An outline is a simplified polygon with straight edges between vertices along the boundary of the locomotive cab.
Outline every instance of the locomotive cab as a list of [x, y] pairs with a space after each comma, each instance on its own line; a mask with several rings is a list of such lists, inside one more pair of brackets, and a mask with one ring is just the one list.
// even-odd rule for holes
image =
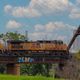
[[7, 49], [10, 53], [22, 54], [24, 50], [24, 41], [16, 40], [10, 40], [8, 41], [7, 42], [7, 46], [8, 44]]

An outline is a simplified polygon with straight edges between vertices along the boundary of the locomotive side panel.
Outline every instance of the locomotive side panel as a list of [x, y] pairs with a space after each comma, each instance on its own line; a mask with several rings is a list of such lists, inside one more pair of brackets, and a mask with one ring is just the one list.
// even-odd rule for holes
[[46, 42], [40, 43], [36, 41], [37, 42], [28, 42], [24, 43], [24, 46], [25, 50], [29, 50], [33, 51], [38, 50], [67, 50], [67, 45], [65, 44], [61, 44], [49, 43], [44, 43]]
[[28, 43], [24, 43], [24, 47], [25, 46], [24, 48], [27, 50], [33, 50], [31, 51], [39, 50], [37, 51], [41, 50], [44, 50], [45, 49], [44, 44], [39, 43], [35, 42], [26, 42]]
[[0, 50], [4, 49], [4, 47], [0, 42]]
[[49, 50], [47, 51], [52, 50], [56, 51], [54, 50], [59, 51], [59, 50], [62, 51], [67, 51], [67, 45], [66, 44], [62, 44], [61, 42], [61, 44], [57, 44], [52, 42], [40, 42], [34, 41], [36, 42], [8, 42], [8, 44], [7, 49], [11, 51], [13, 50], [14, 51], [25, 51], [23, 50], [27, 51], [31, 50], [29, 51], [46, 51]]
[[62, 45], [56, 44], [55, 46], [55, 50], [58, 50], [67, 51], [67, 45], [65, 44], [60, 44]]
[[0, 43], [0, 53], [2, 53], [4, 49], [4, 45]]
[[24, 43], [22, 42], [17, 42], [19, 43], [13, 42], [8, 42], [7, 46], [7, 50], [11, 50], [9, 51], [14, 50], [24, 50]]
[[55, 44], [53, 43], [44, 43], [45, 49], [46, 50], [55, 50]]

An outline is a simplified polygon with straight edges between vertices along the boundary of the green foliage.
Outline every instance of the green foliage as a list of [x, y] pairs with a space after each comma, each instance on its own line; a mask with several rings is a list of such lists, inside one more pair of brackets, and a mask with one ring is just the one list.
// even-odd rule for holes
[[49, 74], [50, 66], [51, 66], [53, 65], [45, 64], [45, 74], [48, 78]]
[[1, 64], [0, 65], [0, 73], [4, 73], [5, 69], [6, 69], [5, 65]]
[[0, 38], [3, 38], [4, 34], [0, 34]]
[[3, 34], [3, 38], [4, 40], [8, 39], [19, 40], [21, 39], [22, 40], [26, 39], [25, 38], [25, 36], [18, 33], [12, 32], [8, 32], [5, 34]]
[[39, 75], [43, 74], [44, 70], [42, 65], [40, 64], [33, 64], [31, 68], [31, 71], [32, 75]]
[[76, 58], [80, 60], [80, 49], [75, 55]]
[[52, 65], [48, 64], [28, 64], [26, 65], [21, 65], [21, 74], [34, 75], [40, 75], [47, 76], [48, 78], [49, 74], [50, 66]]
[[25, 65], [27, 64], [22, 64], [20, 70], [21, 68], [20, 72], [21, 70], [21, 75], [25, 75], [23, 74], [30, 75], [31, 73], [31, 69], [30, 71], [31, 65], [29, 64]]
[[5, 34], [0, 34], [0, 38], [3, 38], [4, 41], [8, 40], [6, 39], [18, 40], [24, 40], [25, 38], [25, 36], [21, 34], [13, 32], [8, 32]]

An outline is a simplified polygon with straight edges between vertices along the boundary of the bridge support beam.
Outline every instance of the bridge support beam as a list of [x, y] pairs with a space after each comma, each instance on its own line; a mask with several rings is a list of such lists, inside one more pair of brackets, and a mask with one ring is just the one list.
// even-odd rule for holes
[[7, 74], [16, 75], [20, 75], [20, 64], [7, 64]]

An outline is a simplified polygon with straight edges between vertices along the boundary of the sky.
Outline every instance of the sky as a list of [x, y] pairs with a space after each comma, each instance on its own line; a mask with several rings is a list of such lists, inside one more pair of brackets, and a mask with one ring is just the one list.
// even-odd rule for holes
[[24, 34], [26, 30], [27, 32], [28, 30], [28, 36], [29, 40], [46, 40], [44, 39], [51, 40], [63, 40], [65, 42], [69, 43], [69, 42], [71, 39], [73, 35], [73, 31], [77, 29], [80, 24], [80, 0], [0, 0], [0, 33], [4, 33], [14, 31], [12, 32], [17, 31], [20, 33]]

